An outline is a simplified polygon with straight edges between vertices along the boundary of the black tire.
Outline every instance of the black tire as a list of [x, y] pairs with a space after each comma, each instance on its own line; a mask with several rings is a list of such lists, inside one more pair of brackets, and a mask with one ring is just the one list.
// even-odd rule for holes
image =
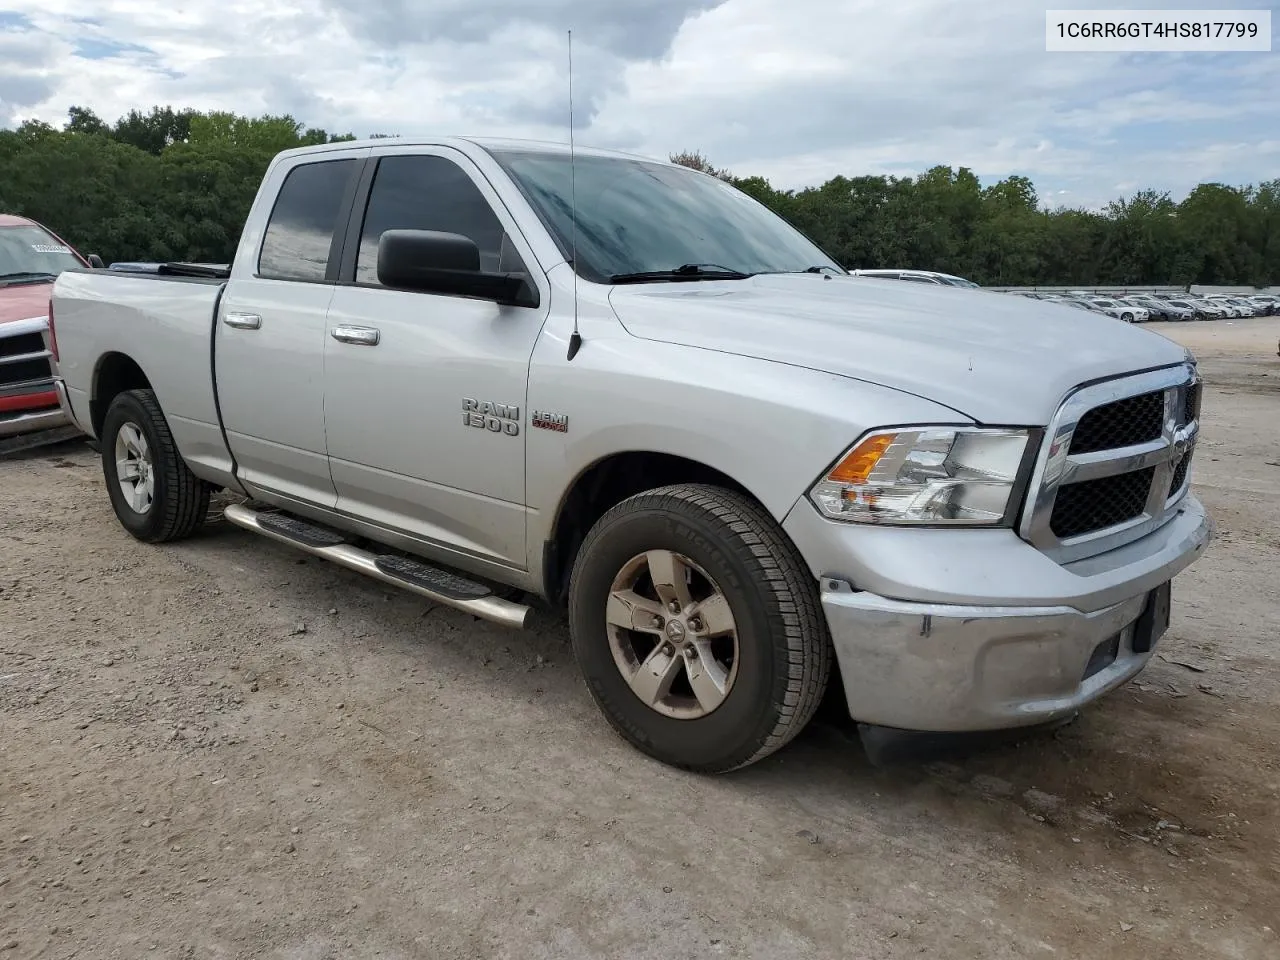
[[[123, 527], [138, 540], [153, 543], [177, 540], [191, 535], [206, 519], [211, 488], [191, 473], [178, 451], [166, 420], [152, 390], [123, 391], [113, 399], [104, 419], [100, 445], [104, 476], [114, 512]], [[140, 513], [127, 501], [118, 479], [115, 454], [116, 440], [121, 428], [129, 424], [137, 428], [145, 438], [151, 457], [151, 467], [154, 477], [154, 494], [150, 507]]]
[[1134, 315], [1129, 312], [1122, 312], [1121, 317], [1122, 321], [1128, 323], [1134, 323]]
[[[821, 701], [831, 670], [832, 647], [820, 606], [816, 582], [789, 539], [761, 507], [743, 495], [716, 486], [689, 484], [663, 487], [631, 497], [608, 511], [591, 529], [576, 558], [569, 589], [570, 625], [574, 653], [593, 698], [616, 731], [641, 751], [667, 764], [702, 773], [723, 773], [752, 764], [784, 746], [809, 722]], [[696, 719], [677, 719], [658, 712], [635, 695], [613, 659], [605, 616], [607, 600], [614, 578], [629, 560], [648, 550], [673, 550], [689, 558], [712, 578], [726, 598], [738, 630], [737, 676], [721, 705]]]

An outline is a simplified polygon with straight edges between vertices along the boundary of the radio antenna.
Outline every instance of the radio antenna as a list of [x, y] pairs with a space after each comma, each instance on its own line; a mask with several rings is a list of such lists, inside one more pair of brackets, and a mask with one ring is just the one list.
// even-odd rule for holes
[[573, 84], [572, 34], [571, 28], [568, 32], [569, 142], [571, 185], [571, 252], [573, 276], [573, 313], [574, 325], [567, 353], [567, 360], [571, 361], [580, 349], [582, 338], [579, 331], [578, 288], [578, 266], [576, 253], [577, 231], [576, 200], [576, 172], [574, 136]]

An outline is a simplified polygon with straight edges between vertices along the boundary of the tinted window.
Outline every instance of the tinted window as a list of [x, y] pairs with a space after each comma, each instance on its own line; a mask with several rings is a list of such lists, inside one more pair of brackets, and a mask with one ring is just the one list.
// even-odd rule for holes
[[39, 276], [55, 276], [64, 270], [84, 266], [70, 249], [40, 227], [22, 225], [0, 228], [0, 278], [28, 274]]
[[378, 241], [383, 232], [394, 229], [416, 229], [460, 234], [474, 241], [479, 248], [482, 270], [490, 272], [523, 272], [524, 267], [495, 212], [468, 174], [451, 160], [436, 156], [386, 156], [379, 161], [364, 220], [356, 270], [356, 282], [377, 284]]
[[340, 219], [345, 190], [358, 167], [358, 161], [349, 159], [309, 163], [296, 167], [287, 175], [271, 214], [260, 255], [258, 272], [261, 276], [279, 279], [316, 281], [325, 279], [332, 240]]
[[567, 257], [572, 252], [574, 233], [574, 201], [576, 196], [576, 270], [589, 281], [606, 282], [614, 275], [669, 270], [685, 264], [713, 265], [747, 273], [794, 272], [823, 266], [844, 273], [830, 258], [781, 218], [728, 183], [680, 166], [605, 156], [578, 156], [572, 181], [568, 154], [493, 150], [493, 155], [518, 185]]

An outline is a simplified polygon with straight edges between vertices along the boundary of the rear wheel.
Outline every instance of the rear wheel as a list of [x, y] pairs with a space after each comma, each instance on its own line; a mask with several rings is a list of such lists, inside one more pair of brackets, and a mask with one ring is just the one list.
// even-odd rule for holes
[[152, 390], [132, 390], [117, 394], [107, 410], [100, 439], [104, 476], [114, 511], [121, 524], [136, 538], [145, 542], [171, 541], [188, 536], [202, 523], [208, 510], [210, 487], [192, 474], [178, 452], [166, 420]]
[[637, 748], [665, 763], [700, 772], [723, 773], [753, 763], [785, 745], [808, 723], [819, 704], [830, 673], [831, 646], [820, 610], [815, 582], [790, 541], [760, 507], [742, 495], [713, 486], [676, 485], [640, 494], [614, 507], [591, 529], [576, 559], [570, 585], [570, 621], [574, 652], [594, 699], [614, 728]]

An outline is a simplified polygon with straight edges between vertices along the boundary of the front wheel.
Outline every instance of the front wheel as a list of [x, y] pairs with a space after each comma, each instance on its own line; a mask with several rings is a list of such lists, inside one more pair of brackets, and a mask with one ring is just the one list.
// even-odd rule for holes
[[1129, 312], [1124, 312], [1120, 315], [1123, 322], [1130, 323], [1134, 322], [1134, 315]]
[[691, 484], [665, 487], [637, 495], [610, 509], [590, 531], [576, 559], [570, 583], [570, 623], [574, 653], [594, 699], [614, 728], [637, 748], [667, 764], [703, 773], [722, 773], [754, 763], [788, 743], [810, 721], [824, 693], [831, 667], [831, 645], [820, 607], [815, 582], [792, 544], [765, 511], [747, 497], [718, 487]]
[[207, 513], [210, 495], [210, 487], [191, 473], [178, 451], [161, 409], [152, 390], [132, 390], [118, 394], [112, 401], [104, 418], [100, 447], [105, 481], [114, 511], [122, 526], [137, 539], [146, 542], [163, 542], [186, 537], [202, 524]]

